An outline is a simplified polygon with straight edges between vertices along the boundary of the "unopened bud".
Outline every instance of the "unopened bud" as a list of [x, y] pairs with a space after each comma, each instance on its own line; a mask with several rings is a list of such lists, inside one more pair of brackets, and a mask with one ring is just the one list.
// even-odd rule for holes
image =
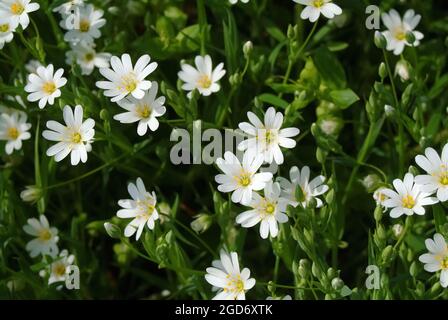
[[382, 49], [386, 48], [387, 44], [387, 41], [385, 37], [381, 32], [377, 31], [376, 31], [374, 35], [374, 42], [377, 47], [381, 49]]

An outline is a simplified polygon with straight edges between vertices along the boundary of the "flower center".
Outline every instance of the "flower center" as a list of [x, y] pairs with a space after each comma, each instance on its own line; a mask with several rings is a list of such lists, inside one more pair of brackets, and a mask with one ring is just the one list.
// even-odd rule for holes
[[225, 288], [224, 289], [225, 292], [230, 292], [235, 294], [235, 295], [239, 293], [244, 292], [244, 283], [242, 280], [240, 275], [239, 275], [235, 277], [230, 277], [228, 274], [227, 279], [228, 277], [228, 281]]
[[448, 256], [445, 256], [441, 261], [441, 268], [445, 270], [446, 269], [448, 269]]
[[50, 231], [48, 229], [44, 229], [40, 231], [38, 236], [39, 240], [43, 241], [47, 241], [51, 239], [52, 236]]
[[415, 204], [415, 200], [414, 199], [411, 195], [408, 195], [402, 198], [402, 204], [404, 208], [411, 209], [413, 208]]
[[64, 264], [62, 263], [57, 263], [53, 269], [53, 271], [56, 275], [60, 277], [64, 276], [66, 272], [66, 268]]
[[271, 203], [267, 203], [265, 210], [267, 214], [272, 215], [275, 211], [275, 205]]
[[138, 107], [137, 108], [137, 113], [141, 118], [145, 118], [145, 119], [150, 117], [151, 113], [152, 112], [150, 106], [146, 104], [145, 104]]
[[20, 15], [24, 12], [24, 8], [20, 3], [16, 2], [15, 1], [10, 7], [11, 12], [15, 15]]
[[78, 132], [76, 132], [72, 134], [71, 141], [73, 143], [78, 144], [82, 141], [82, 137], [80, 133]]
[[87, 53], [85, 56], [85, 60], [89, 62], [93, 60], [94, 58], [94, 54], [92, 53]]
[[439, 183], [445, 186], [447, 186], [448, 184], [448, 171], [442, 171], [439, 175]]
[[277, 137], [277, 134], [275, 130], [274, 130], [271, 129], [266, 131], [265, 138], [267, 144], [270, 144], [276, 141]]
[[122, 77], [122, 89], [127, 92], [131, 92], [135, 90], [137, 88], [138, 82], [134, 74], [132, 72], [127, 75]]
[[400, 41], [402, 41], [406, 39], [406, 34], [405, 30], [401, 27], [400, 27], [396, 29], [395, 34], [395, 38]]
[[0, 26], [0, 32], [5, 33], [8, 31], [9, 31], [9, 24], [3, 24], [1, 25]]
[[243, 172], [237, 179], [240, 186], [246, 187], [250, 185], [251, 183], [251, 175], [248, 174]]
[[198, 86], [201, 88], [207, 89], [211, 86], [212, 82], [209, 76], [204, 74], [202, 75], [201, 75], [197, 82]]
[[153, 213], [155, 209], [155, 206], [153, 201], [152, 198], [147, 198], [147, 199], [139, 201], [138, 206], [140, 210], [141, 214], [139, 215], [141, 218], [145, 218], [149, 219]]
[[16, 140], [18, 138], [19, 134], [18, 130], [16, 129], [18, 128], [12, 127], [8, 129], [7, 133], [8, 137], [10, 137], [11, 140]]
[[84, 33], [88, 32], [90, 29], [90, 22], [87, 20], [84, 19], [80, 21], [79, 26], [79, 30]]
[[313, 6], [317, 8], [319, 8], [323, 6], [324, 4], [324, 0], [314, 0], [313, 2]]
[[42, 90], [48, 95], [49, 95], [53, 94], [56, 90], [56, 86], [54, 82], [50, 81], [43, 83]]

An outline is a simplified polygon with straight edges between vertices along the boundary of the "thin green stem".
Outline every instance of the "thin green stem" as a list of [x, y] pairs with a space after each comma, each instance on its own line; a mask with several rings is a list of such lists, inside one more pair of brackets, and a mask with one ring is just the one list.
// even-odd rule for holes
[[399, 174], [402, 175], [404, 174], [404, 167], [405, 161], [404, 156], [405, 152], [404, 139], [404, 130], [401, 115], [402, 109], [400, 105], [394, 80], [392, 71], [390, 67], [389, 61], [385, 50], [383, 48], [383, 54], [386, 66], [390, 81], [396, 106], [395, 106], [398, 112], [398, 117], [399, 143], [398, 147], [399, 161]]

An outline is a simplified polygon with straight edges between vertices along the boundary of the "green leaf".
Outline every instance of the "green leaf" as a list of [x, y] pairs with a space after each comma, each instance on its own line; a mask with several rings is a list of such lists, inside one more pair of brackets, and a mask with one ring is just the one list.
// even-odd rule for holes
[[269, 94], [265, 93], [267, 94], [262, 94], [257, 98], [261, 101], [269, 104], [273, 106], [279, 107], [285, 109], [286, 109], [289, 104], [288, 102], [272, 94]]
[[333, 102], [338, 106], [343, 109], [345, 109], [352, 105], [354, 103], [360, 100], [358, 96], [350, 89], [345, 89], [341, 90], [334, 90], [330, 92], [330, 96], [332, 101]]
[[346, 77], [345, 72], [343, 67], [335, 55], [328, 48], [324, 47], [320, 47], [315, 53], [312, 58], [315, 65], [318, 71], [322, 78], [330, 88], [335, 89], [341, 89], [346, 87]]
[[443, 229], [444, 224], [445, 226], [446, 220], [446, 214], [443, 209], [440, 205], [434, 205], [432, 207], [434, 219], [436, 230], [438, 233], [442, 233]]

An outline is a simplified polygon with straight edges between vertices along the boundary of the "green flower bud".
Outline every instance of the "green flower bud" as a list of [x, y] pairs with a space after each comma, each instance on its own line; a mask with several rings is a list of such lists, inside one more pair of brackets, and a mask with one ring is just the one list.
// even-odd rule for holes
[[342, 289], [344, 286], [344, 281], [338, 277], [334, 278], [331, 282], [331, 286], [334, 287], [332, 288], [338, 291]]
[[374, 218], [376, 222], [380, 222], [383, 216], [383, 208], [381, 206], [377, 206], [374, 211]]
[[35, 203], [39, 200], [40, 200], [43, 195], [43, 193], [42, 189], [34, 185], [30, 185], [32, 186], [26, 186], [25, 190], [23, 190], [20, 194], [21, 199], [25, 202], [34, 203]]
[[409, 30], [406, 34], [406, 40], [409, 44], [413, 45], [416, 41], [416, 38], [414, 32], [410, 31]]
[[374, 35], [374, 42], [376, 46], [380, 49], [385, 49], [387, 45], [387, 40], [383, 34], [381, 32], [377, 31], [376, 31]]
[[388, 73], [387, 68], [384, 62], [382, 62], [379, 67], [379, 77], [380, 75], [381, 79], [385, 79], [387, 77]]
[[193, 230], [197, 233], [202, 233], [209, 229], [212, 224], [213, 220], [212, 216], [211, 216], [207, 214], [199, 214], [194, 217], [195, 219], [196, 220], [192, 221], [190, 225]]
[[243, 46], [243, 52], [246, 59], [249, 59], [253, 50], [253, 43], [251, 41], [247, 41]]
[[108, 222], [104, 222], [104, 227], [108, 235], [112, 238], [116, 239], [120, 239], [121, 237], [121, 232], [120, 228], [116, 225]]

